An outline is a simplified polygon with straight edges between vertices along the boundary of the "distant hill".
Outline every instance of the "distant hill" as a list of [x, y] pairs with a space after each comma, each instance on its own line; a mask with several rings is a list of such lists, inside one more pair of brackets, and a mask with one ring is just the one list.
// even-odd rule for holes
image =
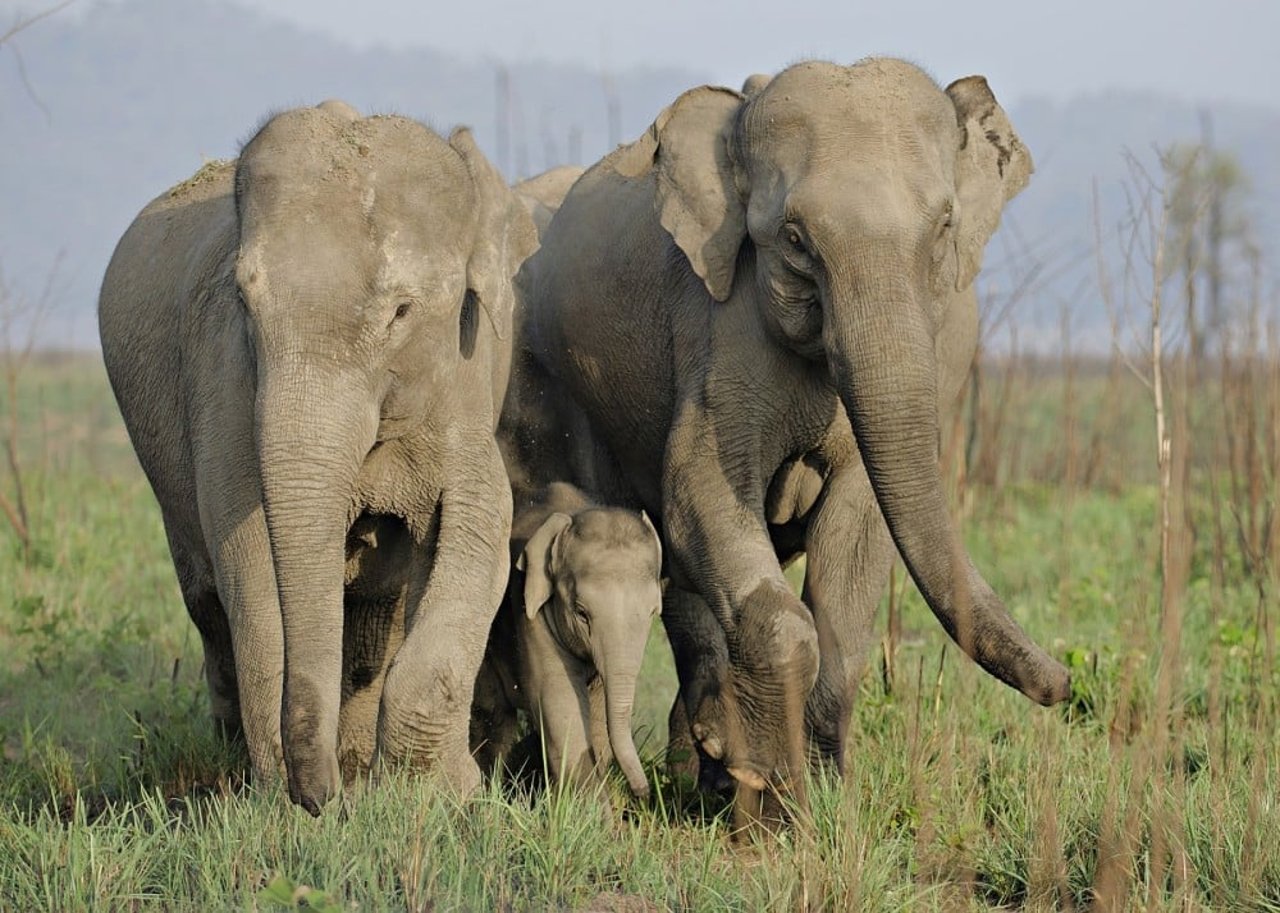
[[[65, 252], [57, 286], [63, 310], [47, 332], [50, 344], [96, 345], [95, 303], [98, 285], [116, 240], [145, 203], [210, 158], [234, 156], [239, 145], [270, 110], [340, 97], [369, 112], [397, 112], [417, 117], [443, 131], [461, 123], [472, 126], [485, 153], [502, 165], [497, 142], [498, 70], [496, 62], [458, 60], [442, 50], [353, 50], [322, 35], [264, 18], [246, 9], [202, 0], [127, 0], [93, 6], [80, 20], [51, 18], [21, 34], [18, 46], [43, 110], [28, 95], [12, 52], [0, 52], [0, 271], [28, 294], [37, 294], [58, 251]], [[602, 74], [566, 66], [514, 62], [509, 67], [508, 173], [534, 173], [568, 160], [575, 145], [583, 162], [593, 161], [608, 150], [609, 115]], [[636, 136], [675, 95], [707, 77], [694, 71], [656, 69], [610, 73], [620, 138]]]
[[[692, 60], [690, 70], [657, 69], [609, 73], [616, 108], [612, 130], [603, 74], [569, 66], [514, 62], [507, 65], [506, 144], [499, 142], [500, 72], [497, 61], [458, 60], [443, 49], [359, 50], [232, 5], [201, 0], [122, 0], [91, 7], [81, 19], [48, 19], [21, 35], [17, 45], [40, 104], [29, 97], [13, 54], [0, 48], [0, 267], [9, 284], [27, 295], [37, 295], [59, 251], [65, 253], [54, 284], [60, 310], [42, 338], [49, 345], [96, 346], [94, 306], [98, 284], [116, 239], [145, 202], [210, 158], [234, 155], [239, 141], [272, 109], [339, 96], [368, 111], [396, 111], [423, 119], [442, 130], [459, 123], [471, 125], [485, 151], [513, 177], [573, 159], [589, 164], [605, 152], [613, 139], [631, 140], [679, 91], [707, 80]], [[1011, 118], [1036, 157], [1038, 169], [1030, 187], [1015, 203], [988, 257], [988, 272], [998, 281], [1002, 262], [1025, 258], [1024, 247], [1054, 263], [1074, 258], [1081, 263], [1021, 307], [1019, 320], [1033, 336], [1052, 341], [1057, 295], [1072, 294], [1091, 271], [1090, 194], [1096, 176], [1108, 213], [1121, 209], [1122, 148], [1148, 157], [1153, 144], [1197, 139], [1198, 108], [1158, 96], [1115, 93], [1067, 101], [1030, 100], [1008, 104]], [[1280, 199], [1280, 177], [1270, 165], [1280, 144], [1280, 112], [1220, 104], [1212, 108], [1217, 146], [1235, 151], [1254, 181], [1252, 195], [1268, 249], [1280, 249], [1273, 203]], [[1102, 317], [1095, 292], [1080, 293], [1080, 325], [1096, 326]], [[864, 50], [851, 46], [850, 60]]]

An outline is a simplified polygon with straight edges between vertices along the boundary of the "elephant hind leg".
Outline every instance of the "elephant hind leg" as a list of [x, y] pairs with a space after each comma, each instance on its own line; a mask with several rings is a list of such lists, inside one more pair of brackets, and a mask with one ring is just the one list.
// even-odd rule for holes
[[[703, 792], [722, 792], [732, 783], [722, 759], [724, 749], [721, 729], [727, 730], [719, 696], [729, 676], [728, 647], [723, 630], [701, 596], [679, 585], [674, 578], [664, 593], [662, 620], [671, 645], [680, 684], [668, 720], [668, 770], [691, 777]], [[691, 728], [691, 715], [697, 715], [703, 728], [696, 735]], [[705, 739], [713, 754], [708, 754], [702, 743]]]
[[338, 754], [343, 782], [350, 784], [369, 772], [376, 744], [377, 725], [385, 675], [404, 638], [404, 600], [399, 595], [372, 601], [347, 597], [344, 614], [342, 687], [338, 735]]
[[234, 652], [228, 619], [216, 590], [211, 585], [183, 594], [188, 611], [201, 637], [204, 651], [204, 669], [209, 691], [213, 719], [218, 730], [229, 740], [240, 741], [244, 738]]

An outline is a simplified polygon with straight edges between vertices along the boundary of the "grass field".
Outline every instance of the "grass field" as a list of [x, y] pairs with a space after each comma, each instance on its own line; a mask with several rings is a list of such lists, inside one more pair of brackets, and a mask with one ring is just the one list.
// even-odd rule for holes
[[[7, 526], [0, 534], [0, 910], [244, 909], [705, 911], [1079, 908], [1280, 910], [1280, 743], [1272, 581], [1243, 557], [1232, 530], [1246, 510], [1214, 473], [1196, 471], [1182, 491], [1195, 537], [1182, 573], [1162, 589], [1157, 492], [1146, 402], [1130, 390], [1118, 399], [1102, 377], [1079, 379], [1080, 449], [1100, 422], [1116, 426], [1097, 484], [1083, 485], [1064, 462], [1062, 378], [1044, 374], [1020, 383], [1002, 449], [1015, 454], [985, 487], [972, 482], [960, 497], [966, 538], [979, 566], [1030, 634], [1074, 668], [1074, 698], [1065, 708], [1036, 708], [962, 659], [909, 585], [901, 588], [902, 636], [868, 670], [850, 732], [850, 767], [843, 781], [814, 783], [809, 814], [781, 835], [733, 842], [724, 812], [664, 775], [659, 761], [674, 678], [659, 624], [654, 630], [636, 718], [657, 789], [650, 805], [552, 791], [530, 800], [491, 788], [462, 803], [440, 794], [426, 776], [394, 775], [318, 820], [294, 809], [278, 791], [245, 784], [245, 757], [211, 731], [198, 638], [181, 605], [154, 499], [135, 462], [95, 357], [40, 358], [23, 369], [19, 398], [19, 454], [32, 536], [26, 548]], [[1265, 495], [1274, 503], [1275, 478], [1260, 470]]]

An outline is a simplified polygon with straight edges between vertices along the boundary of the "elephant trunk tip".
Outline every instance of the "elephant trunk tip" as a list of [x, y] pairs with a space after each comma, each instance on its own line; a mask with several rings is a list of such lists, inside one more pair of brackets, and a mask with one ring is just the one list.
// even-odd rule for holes
[[650, 794], [650, 786], [646, 778], [642, 772], [628, 772], [627, 775], [630, 791], [635, 798], [642, 800], [647, 800]]
[[1023, 694], [1033, 701], [1045, 707], [1053, 706], [1068, 701], [1072, 693], [1072, 684], [1070, 672], [1060, 663], [1050, 658], [1045, 666], [1037, 670], [1039, 674], [1034, 675], [1019, 687]]

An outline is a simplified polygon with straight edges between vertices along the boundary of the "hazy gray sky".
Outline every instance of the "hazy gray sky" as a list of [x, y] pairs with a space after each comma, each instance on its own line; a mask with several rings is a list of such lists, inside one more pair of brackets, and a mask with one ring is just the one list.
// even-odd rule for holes
[[[360, 45], [428, 45], [472, 58], [537, 59], [582, 63], [592, 66], [677, 65], [703, 70], [730, 84], [752, 71], [774, 70], [801, 56], [819, 56], [849, 61], [872, 53], [889, 53], [917, 60], [943, 81], [976, 72], [987, 74], [998, 94], [1007, 99], [1036, 95], [1062, 96], [1112, 87], [1157, 89], [1196, 100], [1236, 99], [1280, 108], [1280, 0], [967, 0], [949, 3], [936, 0], [773, 0], [634, 0], [626, 4], [597, 0], [435, 0], [207, 0], [240, 3]], [[0, 0], [0, 28], [21, 8], [41, 8], [54, 0]], [[75, 0], [81, 10], [101, 0]]]

